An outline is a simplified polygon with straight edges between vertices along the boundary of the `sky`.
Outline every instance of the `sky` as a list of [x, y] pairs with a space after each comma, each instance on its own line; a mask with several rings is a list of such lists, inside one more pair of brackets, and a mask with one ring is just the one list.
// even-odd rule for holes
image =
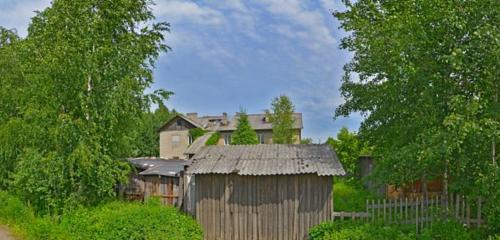
[[[335, 136], [339, 129], [344, 126], [354, 131], [358, 130], [362, 117], [357, 113], [345, 118], [333, 119], [336, 106], [344, 102], [339, 91], [343, 71], [342, 66], [351, 59], [352, 53], [339, 49], [339, 42], [346, 33], [338, 29], [339, 23], [331, 14], [331, 10], [340, 10], [344, 9], [340, 1], [334, 0], [303, 1], [299, 0], [256, 0], [252, 1], [234, 0], [200, 1], [190, 0], [156, 0], [153, 12], [157, 21], [164, 21], [171, 24], [171, 31], [165, 37], [165, 42], [173, 50], [160, 55], [154, 71], [155, 82], [149, 91], [160, 88], [175, 92], [173, 96], [165, 103], [169, 107], [183, 113], [196, 112], [200, 115], [219, 115], [224, 111], [232, 115], [243, 108], [249, 113], [258, 113], [270, 108], [270, 104], [273, 98], [283, 94], [289, 96], [294, 104], [297, 112], [302, 112], [304, 125], [302, 137], [312, 138], [314, 142], [323, 142], [330, 136]], [[15, 28], [20, 36], [26, 36], [30, 18], [35, 15], [34, 10], [42, 10], [51, 3], [47, 0], [0, 0], [0, 27]]]

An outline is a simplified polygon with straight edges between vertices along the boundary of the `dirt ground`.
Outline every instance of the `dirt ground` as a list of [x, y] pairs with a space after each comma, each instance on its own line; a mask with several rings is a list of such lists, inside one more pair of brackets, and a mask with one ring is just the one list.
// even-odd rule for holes
[[11, 235], [6, 227], [2, 226], [0, 226], [0, 240], [15, 240], [15, 238]]

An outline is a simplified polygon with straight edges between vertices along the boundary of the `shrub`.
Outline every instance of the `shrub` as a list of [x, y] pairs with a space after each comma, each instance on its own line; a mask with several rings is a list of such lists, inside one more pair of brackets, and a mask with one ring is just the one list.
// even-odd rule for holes
[[339, 179], [335, 179], [334, 184], [333, 191], [334, 207], [335, 211], [364, 211], [366, 206], [366, 199], [374, 199], [377, 197], [361, 186], [361, 185], [354, 182], [350, 182]]
[[32, 209], [23, 204], [18, 198], [0, 191], [0, 223], [8, 224], [17, 234], [28, 240], [65, 240], [104, 239], [108, 240], [119, 239], [146, 239], [151, 240], [176, 239], [203, 239], [201, 228], [194, 219], [180, 212], [175, 208], [162, 206], [158, 199], [153, 199], [145, 204], [139, 203], [129, 203], [116, 201], [94, 208], [79, 208], [62, 216], [61, 221], [47, 217], [36, 217], [33, 213]]
[[72, 236], [72, 239], [105, 239], [110, 240], [117, 239], [146, 239], [150, 240], [171, 239], [203, 239], [202, 230], [195, 220], [172, 207], [161, 206], [157, 200], [146, 204], [136, 203], [114, 202], [92, 209], [87, 209], [83, 208], [72, 213], [64, 217], [61, 223], [61, 227]]
[[216, 132], [212, 134], [206, 142], [205, 145], [209, 146], [212, 145], [217, 145], [218, 142], [220, 137], [220, 133]]
[[194, 128], [189, 130], [189, 135], [192, 137], [193, 141], [202, 136], [206, 133], [206, 131], [200, 128]]
[[408, 240], [416, 238], [415, 234], [411, 228], [404, 226], [386, 226], [379, 224], [370, 224], [347, 220], [345, 221], [327, 222], [316, 226], [311, 229], [309, 233], [310, 240], [343, 240], [347, 239], [354, 240], [380, 240], [391, 239]]
[[11, 224], [27, 222], [32, 222], [33, 218], [34, 218], [32, 212], [30, 208], [26, 207], [20, 199], [8, 194], [7, 192], [0, 191], [0, 222], [7, 224]]
[[465, 240], [472, 239], [472, 236], [462, 224], [452, 221], [441, 221], [435, 223], [433, 222], [432, 226], [424, 229], [421, 234], [421, 240]]

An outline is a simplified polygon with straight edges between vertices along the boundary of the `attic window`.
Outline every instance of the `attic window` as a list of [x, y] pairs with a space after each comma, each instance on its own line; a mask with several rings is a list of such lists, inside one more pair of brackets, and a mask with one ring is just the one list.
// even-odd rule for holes
[[182, 123], [181, 119], [177, 119], [176, 124], [178, 125], [176, 126], [181, 126], [182, 124]]

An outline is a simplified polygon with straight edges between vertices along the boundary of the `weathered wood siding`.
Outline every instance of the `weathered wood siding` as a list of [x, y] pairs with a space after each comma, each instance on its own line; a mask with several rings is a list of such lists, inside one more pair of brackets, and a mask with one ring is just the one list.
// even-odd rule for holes
[[166, 205], [175, 206], [179, 207], [182, 203], [183, 197], [183, 188], [182, 177], [150, 176], [131, 175], [129, 182], [125, 189], [124, 193], [128, 199], [142, 200], [146, 200], [150, 197], [159, 197], [162, 204]]
[[306, 239], [309, 228], [322, 222], [331, 219], [332, 209], [332, 177], [320, 177], [314, 174], [293, 175], [257, 176], [242, 176], [235, 174], [223, 175], [213, 174], [196, 175], [196, 218], [204, 229], [205, 239], [238, 239], [242, 240], [267, 239], [285, 240], [292, 239]]

